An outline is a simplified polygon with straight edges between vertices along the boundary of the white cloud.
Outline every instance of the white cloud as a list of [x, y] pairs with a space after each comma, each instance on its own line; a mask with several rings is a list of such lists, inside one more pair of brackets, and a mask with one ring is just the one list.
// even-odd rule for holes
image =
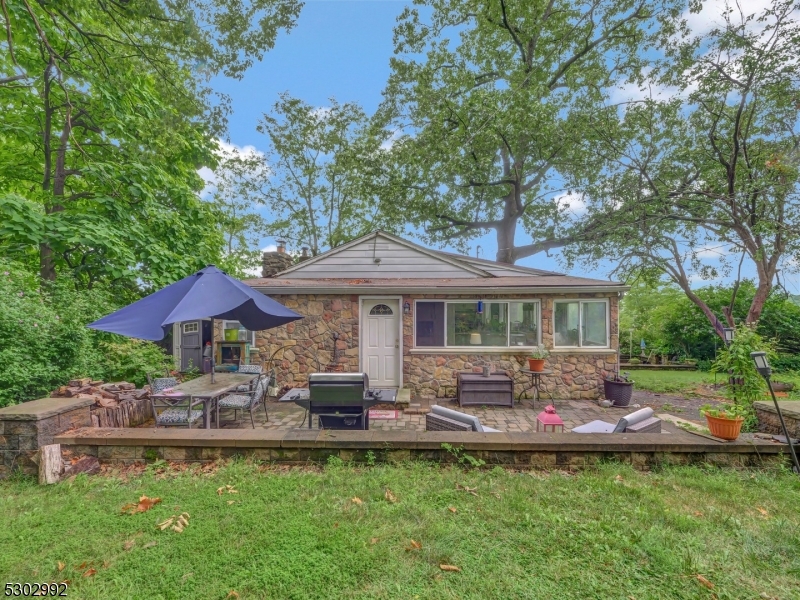
[[[729, 0], [706, 0], [698, 13], [692, 13], [687, 9], [682, 16], [686, 21], [692, 34], [700, 36], [705, 35], [716, 28], [725, 26], [724, 13], [730, 9], [734, 9], [731, 18], [738, 21], [740, 8], [746, 16], [760, 13], [773, 4], [772, 0], [741, 0], [737, 3]], [[750, 27], [757, 29], [763, 28], [763, 24], [752, 22]]]
[[[217, 153], [222, 158], [238, 156], [244, 158], [265, 158], [264, 152], [251, 145], [239, 146], [235, 144], [231, 144], [219, 139], [217, 141], [218, 148]], [[207, 198], [210, 193], [214, 190], [218, 178], [215, 172], [208, 167], [203, 167], [197, 172], [205, 182], [205, 187], [200, 193], [201, 198]]]
[[580, 194], [573, 192], [569, 192], [555, 198], [555, 202], [559, 209], [571, 213], [576, 216], [583, 215], [586, 211], [587, 207], [583, 198]]
[[261, 252], [273, 252], [277, 251], [277, 245], [273, 244], [270, 244], [261, 249]]

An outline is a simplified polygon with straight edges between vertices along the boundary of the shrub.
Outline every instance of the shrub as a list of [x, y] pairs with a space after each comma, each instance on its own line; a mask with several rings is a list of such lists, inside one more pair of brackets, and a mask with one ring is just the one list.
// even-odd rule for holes
[[711, 372], [742, 379], [740, 384], [726, 386], [726, 395], [736, 403], [745, 409], [746, 419], [745, 427], [749, 428], [754, 425], [753, 402], [764, 398], [767, 390], [766, 383], [758, 373], [750, 353], [754, 351], [762, 350], [767, 352], [771, 360], [774, 355], [774, 350], [771, 344], [763, 339], [753, 328], [746, 326], [740, 326], [737, 330], [733, 341], [730, 346], [721, 350], [717, 359], [712, 366]]
[[117, 308], [109, 291], [103, 289], [77, 290], [72, 279], [61, 275], [55, 282], [41, 283], [37, 276], [16, 263], [0, 260], [0, 346], [0, 407], [45, 396], [57, 387], [76, 377], [85, 376], [100, 379], [127, 379], [142, 385], [146, 371], [163, 368], [164, 354], [155, 344], [86, 329], [85, 325]]

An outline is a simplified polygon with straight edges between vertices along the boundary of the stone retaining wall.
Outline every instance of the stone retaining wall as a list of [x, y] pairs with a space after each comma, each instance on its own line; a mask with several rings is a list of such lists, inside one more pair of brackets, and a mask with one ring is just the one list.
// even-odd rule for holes
[[[278, 328], [255, 333], [260, 360], [264, 361], [283, 345], [289, 347], [278, 351], [276, 358], [280, 359], [278, 374], [278, 387], [304, 385], [308, 373], [335, 367], [351, 372], [360, 370], [359, 355], [359, 295], [280, 295], [274, 294], [273, 298], [302, 315], [303, 319]], [[515, 398], [525, 393], [531, 386], [530, 377], [518, 371], [527, 367], [527, 355], [487, 351], [461, 354], [429, 352], [413, 348], [414, 332], [413, 307], [411, 312], [403, 315], [403, 386], [410, 389], [413, 397], [436, 398], [456, 398], [456, 372], [461, 371], [481, 371], [484, 364], [490, 364], [493, 371], [504, 371], [515, 380]], [[618, 297], [613, 294], [577, 294], [565, 295], [547, 294], [534, 297], [541, 301], [541, 342], [550, 349], [553, 345], [553, 301], [559, 299], [608, 298], [610, 307], [610, 348], [587, 354], [586, 349], [577, 352], [557, 351], [549, 356], [547, 368], [554, 370], [553, 375], [542, 377], [542, 387], [545, 397], [595, 399], [602, 393], [602, 377], [616, 370], [618, 341]], [[474, 300], [475, 296], [434, 294], [403, 295], [401, 305], [407, 302], [414, 307], [414, 299], [445, 300], [462, 299]], [[517, 294], [481, 294], [483, 301], [529, 299], [534, 296]]]
[[[783, 435], [783, 431], [774, 405], [771, 401], [767, 402], [763, 402], [759, 401], [754, 403], [755, 412], [758, 422], [758, 431], [768, 433]], [[781, 410], [789, 435], [794, 438], [800, 438], [800, 401], [780, 401]]]
[[95, 402], [91, 399], [45, 398], [0, 409], [0, 479], [7, 478], [15, 469], [34, 476], [38, 473], [38, 466], [35, 459], [38, 449], [42, 446], [52, 444], [55, 436], [69, 430], [92, 425], [90, 407]]
[[451, 464], [457, 462], [456, 454], [443, 448], [445, 443], [490, 465], [575, 470], [590, 467], [604, 461], [616, 461], [642, 470], [662, 465], [708, 464], [726, 467], [768, 467], [786, 463], [785, 446], [769, 442], [736, 442], [728, 444], [704, 440], [690, 434], [636, 434], [632, 436], [600, 436], [572, 434], [498, 433], [490, 434], [457, 432], [290, 430], [150, 430], [90, 429], [60, 435], [55, 440], [75, 455], [95, 456], [104, 464], [142, 463], [161, 459], [174, 461], [205, 462], [238, 456], [271, 462], [295, 464], [324, 463], [332, 456], [355, 462], [400, 462], [414, 460]]

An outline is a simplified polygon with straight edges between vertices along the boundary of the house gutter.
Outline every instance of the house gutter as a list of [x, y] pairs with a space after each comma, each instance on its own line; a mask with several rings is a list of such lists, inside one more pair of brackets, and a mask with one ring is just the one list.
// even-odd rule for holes
[[352, 294], [363, 295], [386, 294], [404, 295], [411, 294], [468, 294], [472, 295], [491, 294], [495, 295], [506, 294], [563, 294], [586, 293], [623, 293], [629, 290], [630, 286], [619, 285], [613, 286], [582, 286], [514, 287], [477, 287], [473, 286], [455, 287], [396, 287], [386, 286], [374, 287], [354, 285], [352, 286], [336, 286], [304, 287], [284, 286], [279, 287], [263, 286], [253, 286], [254, 289], [268, 296], [306, 294]]

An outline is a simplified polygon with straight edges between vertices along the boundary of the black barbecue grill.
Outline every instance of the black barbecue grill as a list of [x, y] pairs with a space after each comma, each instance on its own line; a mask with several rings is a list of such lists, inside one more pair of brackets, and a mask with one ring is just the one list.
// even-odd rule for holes
[[327, 429], [342, 429], [365, 430], [369, 429], [369, 409], [376, 404], [395, 401], [394, 390], [375, 390], [369, 388], [369, 379], [366, 373], [311, 373], [309, 377], [309, 390], [299, 389], [292, 390], [280, 401], [291, 401], [308, 410], [309, 429], [312, 427], [312, 415], [319, 416], [319, 427]]

